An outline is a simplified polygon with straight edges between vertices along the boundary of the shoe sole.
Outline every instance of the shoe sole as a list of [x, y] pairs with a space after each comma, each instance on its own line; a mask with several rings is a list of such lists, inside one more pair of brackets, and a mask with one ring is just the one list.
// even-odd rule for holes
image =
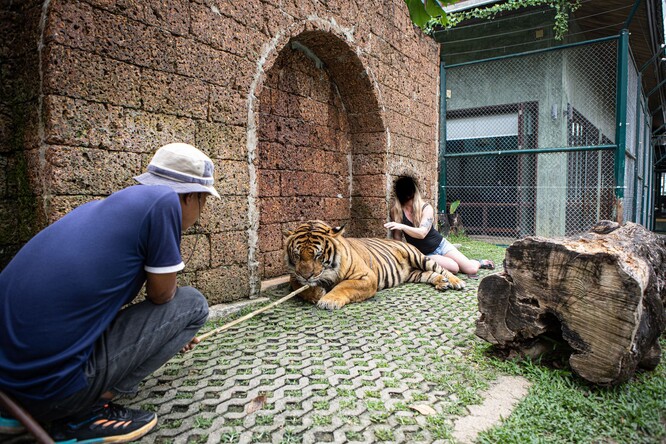
[[62, 441], [56, 441], [55, 444], [82, 444], [105, 443], [123, 443], [136, 440], [142, 437], [151, 431], [157, 423], [157, 415], [153, 419], [142, 427], [133, 431], [133, 432], [123, 435], [110, 436], [80, 440], [75, 439]]
[[26, 430], [24, 426], [17, 420], [8, 418], [0, 417], [0, 434], [15, 435], [24, 433]]
[[0, 434], [9, 435], [16, 435], [24, 433], [26, 429], [22, 427], [8, 427], [0, 426]]

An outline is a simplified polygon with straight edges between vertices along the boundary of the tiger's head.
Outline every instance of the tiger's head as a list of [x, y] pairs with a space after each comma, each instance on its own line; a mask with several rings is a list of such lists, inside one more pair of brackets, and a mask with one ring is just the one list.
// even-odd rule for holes
[[320, 220], [312, 220], [302, 224], [292, 231], [286, 231], [285, 262], [293, 276], [303, 285], [320, 286], [328, 289], [337, 283], [340, 260], [337, 246], [344, 232], [344, 227], [333, 228]]

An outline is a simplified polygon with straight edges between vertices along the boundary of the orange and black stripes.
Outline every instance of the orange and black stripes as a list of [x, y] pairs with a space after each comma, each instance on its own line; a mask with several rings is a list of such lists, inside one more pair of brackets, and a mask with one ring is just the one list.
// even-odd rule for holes
[[[344, 228], [333, 228], [320, 221], [309, 221], [300, 225], [296, 230], [285, 233], [287, 237], [285, 254], [292, 276], [292, 285], [309, 285], [314, 288], [303, 293], [304, 298], [314, 301], [322, 308], [339, 308], [349, 302], [358, 302], [372, 296], [377, 291], [399, 285], [405, 282], [427, 282], [442, 290], [448, 288], [464, 288], [463, 282], [443, 269], [435, 262], [421, 253], [411, 245], [393, 240], [373, 238], [343, 238]], [[320, 288], [315, 292], [314, 287]]]

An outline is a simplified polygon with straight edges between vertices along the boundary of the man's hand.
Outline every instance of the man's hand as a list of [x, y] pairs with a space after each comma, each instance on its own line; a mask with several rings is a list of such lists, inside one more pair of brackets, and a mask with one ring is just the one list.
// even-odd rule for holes
[[195, 348], [196, 344], [197, 344], [200, 342], [198, 338], [196, 337], [195, 337], [181, 349], [181, 353], [185, 353]]

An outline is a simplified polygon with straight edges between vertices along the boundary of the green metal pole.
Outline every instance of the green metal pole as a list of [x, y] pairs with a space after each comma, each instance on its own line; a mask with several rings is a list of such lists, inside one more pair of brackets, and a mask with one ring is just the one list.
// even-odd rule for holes
[[438, 209], [440, 214], [446, 214], [446, 156], [446, 96], [446, 70], [445, 63], [442, 59], [440, 62], [440, 93], [439, 126], [439, 160], [438, 165], [439, 169], [438, 174]]
[[642, 0], [636, 0], [633, 6], [625, 23], [624, 28], [628, 29]]
[[[637, 76], [636, 110], [635, 133], [636, 160], [634, 164], [634, 186], [633, 201], [632, 222], [638, 222], [637, 205], [638, 200], [637, 199], [643, 195], [643, 190], [638, 190], [640, 164], [645, 158], [645, 153], [646, 147], [643, 147], [643, 150], [639, 151], [639, 147], [641, 146], [640, 133], [639, 129], [643, 123], [641, 117], [642, 113], [641, 110], [643, 110], [641, 97], [642, 73], [638, 73]], [[643, 181], [645, 176], [645, 172], [643, 172]]]
[[622, 29], [618, 43], [617, 60], [617, 73], [616, 80], [617, 84], [616, 97], [616, 135], [615, 140], [617, 147], [615, 155], [615, 167], [614, 171], [615, 179], [615, 193], [616, 201], [615, 208], [616, 222], [623, 223], [623, 213], [625, 182], [625, 168], [626, 134], [628, 67], [629, 56], [628, 49], [628, 39], [629, 35], [628, 30]]

